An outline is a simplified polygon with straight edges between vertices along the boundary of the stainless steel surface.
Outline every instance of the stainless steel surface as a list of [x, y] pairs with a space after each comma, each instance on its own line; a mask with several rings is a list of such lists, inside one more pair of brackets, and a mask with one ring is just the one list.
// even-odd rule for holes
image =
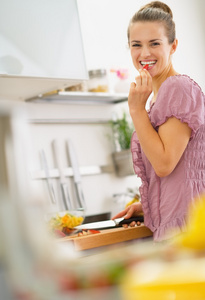
[[68, 138], [66, 145], [67, 143], [67, 150], [69, 158], [70, 163], [73, 170], [73, 177], [75, 190], [76, 198], [79, 208], [85, 208], [85, 201], [82, 187], [81, 178], [77, 157], [72, 141], [69, 139]]
[[57, 166], [59, 170], [60, 181], [60, 185], [62, 197], [63, 202], [65, 210], [69, 210], [72, 209], [71, 201], [70, 198], [69, 194], [68, 185], [66, 181], [66, 179], [64, 175], [64, 171], [61, 158], [60, 156], [59, 147], [59, 141], [57, 140], [53, 140], [53, 148], [54, 152], [55, 160], [57, 164]]
[[42, 149], [40, 153], [42, 165], [45, 172], [46, 179], [49, 193], [51, 201], [51, 204], [55, 204], [56, 202], [56, 198], [55, 196], [53, 184], [52, 185], [50, 173], [46, 157], [45, 153], [46, 152]]

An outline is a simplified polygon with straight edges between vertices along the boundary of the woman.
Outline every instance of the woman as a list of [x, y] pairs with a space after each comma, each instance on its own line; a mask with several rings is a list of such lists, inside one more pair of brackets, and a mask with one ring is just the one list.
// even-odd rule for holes
[[[205, 97], [200, 87], [186, 75], [181, 75], [174, 70], [171, 59], [177, 48], [178, 43], [175, 34], [175, 26], [172, 16], [172, 11], [165, 3], [154, 1], [141, 8], [131, 19], [128, 29], [128, 41], [134, 66], [139, 72], [135, 82], [131, 83], [128, 101], [129, 109], [135, 128], [131, 143], [131, 148], [135, 173], [141, 178], [142, 184], [140, 188], [141, 202], [132, 205], [112, 218], [124, 217], [129, 218], [143, 212], [145, 225], [151, 229], [155, 241], [161, 241], [167, 239], [180, 232], [186, 230], [186, 222], [189, 206], [194, 203], [194, 198], [202, 193], [205, 189], [205, 114], [204, 109]], [[153, 92], [149, 111], [145, 110], [146, 102]], [[135, 226], [134, 222], [129, 226]]]

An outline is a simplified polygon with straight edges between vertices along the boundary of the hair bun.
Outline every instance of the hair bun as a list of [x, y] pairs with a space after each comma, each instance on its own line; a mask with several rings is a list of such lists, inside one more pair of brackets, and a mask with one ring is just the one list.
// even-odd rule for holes
[[157, 8], [162, 10], [167, 13], [171, 15], [172, 19], [173, 18], [173, 14], [172, 11], [168, 5], [160, 1], [155, 1], [151, 2], [142, 7], [140, 10], [142, 10], [146, 8]]

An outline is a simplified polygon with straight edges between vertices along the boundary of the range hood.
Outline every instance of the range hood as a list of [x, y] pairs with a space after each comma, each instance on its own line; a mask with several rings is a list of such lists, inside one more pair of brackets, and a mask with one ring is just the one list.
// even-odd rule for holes
[[24, 100], [46, 93], [80, 83], [84, 80], [88, 79], [88, 73], [86, 68], [79, 16], [77, 4], [76, 0], [35, 0], [1, 0], [0, 23], [0, 100]]
[[14, 100], [24, 101], [33, 98], [37, 97], [42, 94], [61, 89], [81, 83], [83, 79], [66, 79], [44, 78], [15, 76], [5, 75], [0, 75], [0, 100]]

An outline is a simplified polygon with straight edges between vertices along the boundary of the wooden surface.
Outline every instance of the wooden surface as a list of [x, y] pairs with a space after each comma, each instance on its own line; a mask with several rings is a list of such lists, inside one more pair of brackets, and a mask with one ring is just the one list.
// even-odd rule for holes
[[140, 226], [134, 227], [130, 227], [126, 228], [122, 227], [111, 229], [101, 230], [101, 232], [99, 233], [91, 234], [83, 236], [76, 236], [78, 235], [63, 237], [65, 238], [58, 239], [58, 242], [63, 242], [72, 241], [74, 244], [76, 250], [85, 250], [99, 247], [118, 243], [136, 239], [146, 237], [152, 236], [152, 232], [147, 227], [142, 224]]

